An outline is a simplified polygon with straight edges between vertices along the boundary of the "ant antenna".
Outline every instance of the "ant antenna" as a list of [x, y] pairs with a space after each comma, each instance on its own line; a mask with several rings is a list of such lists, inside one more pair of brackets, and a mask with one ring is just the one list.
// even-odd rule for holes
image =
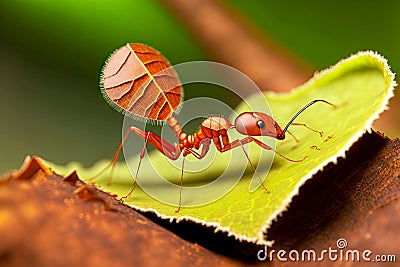
[[288, 122], [283, 131], [283, 135], [284, 135], [288, 128], [293, 122], [301, 113], [312, 105], [317, 102], [323, 102], [335, 107], [336, 106], [327, 101], [319, 99], [318, 99], [310, 102], [297, 112], [289, 122]]

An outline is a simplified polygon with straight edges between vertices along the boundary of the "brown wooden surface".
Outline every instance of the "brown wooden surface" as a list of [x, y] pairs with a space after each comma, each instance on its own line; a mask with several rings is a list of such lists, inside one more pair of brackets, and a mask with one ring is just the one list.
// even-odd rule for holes
[[[191, 223], [171, 223], [156, 218], [150, 214], [146, 214], [147, 218], [119, 202], [113, 197], [79, 181], [75, 173], [63, 179], [33, 160], [17, 174], [12, 175], [0, 183], [0, 266], [135, 266], [139, 265], [152, 266], [164, 264], [174, 266], [189, 265], [196, 266], [281, 265], [280, 261], [258, 262], [255, 255], [262, 247], [240, 242], [220, 232], [214, 234], [214, 229]], [[272, 249], [296, 250], [313, 249], [320, 251], [329, 247], [336, 248], [336, 242], [340, 237], [347, 240], [349, 249], [370, 250], [374, 253], [395, 255], [400, 261], [400, 176], [400, 139], [391, 140], [375, 133], [364, 135], [347, 154], [346, 159], [340, 159], [337, 165], [331, 164], [300, 188], [300, 195], [295, 197], [289, 208], [268, 231], [268, 238], [276, 240]], [[340, 265], [362, 266], [366, 263], [330, 261], [325, 259], [325, 265]], [[297, 262], [290, 265], [319, 265], [312, 262]], [[381, 266], [382, 263], [374, 263], [368, 266]], [[396, 266], [393, 262], [383, 266]]]
[[[109, 195], [89, 186], [84, 186], [78, 181], [75, 186], [74, 174], [65, 181], [58, 174], [47, 175], [36, 166], [35, 162], [30, 169], [25, 170], [31, 177], [24, 175], [19, 178], [11, 178], [0, 183], [0, 266], [100, 266], [205, 266], [210, 265], [233, 266], [238, 265], [233, 260], [216, 254], [195, 243], [189, 243], [161, 227], [124, 205], [120, 205], [116, 199]], [[79, 192], [74, 193], [79, 188]]]

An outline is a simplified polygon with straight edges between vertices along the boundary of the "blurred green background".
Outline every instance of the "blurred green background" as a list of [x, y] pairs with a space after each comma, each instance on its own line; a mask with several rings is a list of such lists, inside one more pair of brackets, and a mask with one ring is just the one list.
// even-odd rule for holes
[[[191, 34], [157, 1], [143, 0], [62, 0], [58, 1], [42, 0], [1, 0], [0, 5], [0, 153], [0, 174], [10, 169], [18, 168], [26, 155], [38, 155], [56, 163], [63, 164], [69, 161], [78, 161], [87, 166], [102, 158], [111, 158], [121, 139], [122, 115], [111, 109], [103, 99], [98, 88], [99, 75], [104, 61], [112, 51], [128, 42], [146, 43], [161, 51], [172, 64], [195, 60], [207, 60], [207, 53], [201, 49]], [[292, 1], [257, 1], [227, 0], [226, 2], [277, 42], [312, 65], [316, 69], [324, 68], [357, 51], [371, 49], [387, 57], [395, 73], [400, 71], [400, 37], [398, 31], [400, 24], [400, 2], [395, 0], [373, 1]], [[189, 98], [197, 93], [186, 88], [185, 96]]]

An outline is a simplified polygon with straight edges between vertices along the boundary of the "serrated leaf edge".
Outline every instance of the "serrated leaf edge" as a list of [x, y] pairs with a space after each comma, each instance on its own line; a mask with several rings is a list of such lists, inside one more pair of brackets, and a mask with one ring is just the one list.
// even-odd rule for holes
[[382, 105], [369, 120], [366, 121], [364, 129], [361, 130], [352, 137], [347, 143], [336, 155], [329, 158], [324, 161], [302, 178], [297, 184], [292, 192], [282, 203], [281, 208], [275, 211], [266, 221], [264, 225], [258, 233], [256, 237], [249, 237], [245, 235], [238, 234], [231, 230], [230, 227], [223, 226], [218, 222], [209, 222], [192, 217], [187, 215], [178, 217], [165, 215], [152, 208], [143, 208], [129, 204], [133, 208], [142, 212], [149, 212], [153, 213], [158, 217], [165, 220], [166, 219], [171, 222], [191, 221], [204, 226], [215, 228], [214, 232], [222, 231], [228, 234], [228, 237], [233, 236], [236, 240], [245, 241], [259, 245], [273, 246], [274, 240], [267, 240], [267, 231], [271, 226], [289, 207], [293, 197], [299, 194], [299, 190], [301, 186], [318, 172], [323, 170], [325, 166], [332, 162], [336, 165], [339, 158], [345, 158], [345, 154], [351, 147], [364, 133], [372, 131], [372, 125], [375, 120], [379, 118], [382, 112], [389, 109], [388, 102], [394, 95], [394, 88], [398, 85], [394, 79], [395, 75], [391, 70], [386, 58], [385, 58], [378, 53], [373, 51], [361, 51], [345, 59], [343, 59], [331, 67], [315, 73], [313, 77], [301, 86], [285, 93], [268, 93], [277, 96], [286, 94], [290, 94], [294, 91], [301, 90], [301, 88], [306, 88], [320, 78], [330, 72], [338, 68], [342, 65], [356, 58], [364, 56], [368, 56], [374, 59], [379, 63], [382, 64], [384, 69], [388, 74], [391, 81], [390, 85], [388, 89], [388, 93], [384, 99]]
[[[352, 137], [335, 156], [328, 158], [312, 170], [299, 181], [292, 192], [283, 202], [280, 209], [275, 211], [267, 220], [262, 229], [258, 234], [259, 239], [267, 235], [268, 230], [275, 221], [277, 221], [284, 211], [288, 210], [293, 197], [299, 194], [299, 190], [302, 185], [320, 171], [323, 171], [324, 167], [331, 163], [337, 164], [337, 160], [340, 158], [345, 158], [347, 152], [355, 142], [359, 140], [366, 132], [372, 133], [372, 125], [374, 121], [380, 117], [380, 114], [389, 109], [389, 101], [394, 95], [394, 89], [397, 85], [395, 78], [395, 73], [392, 72], [386, 58], [374, 51], [361, 51], [345, 59], [340, 60], [339, 62], [332, 66], [315, 74], [313, 78], [308, 81], [299, 88], [305, 88], [316, 81], [317, 79], [338, 68], [342, 65], [356, 58], [363, 56], [368, 56], [375, 59], [378, 63], [382, 64], [391, 81], [387, 94], [383, 101], [381, 108], [376, 111], [374, 115], [370, 117], [370, 119], [366, 121], [364, 129], [361, 130]], [[285, 94], [289, 94], [292, 92], [284, 93]], [[274, 94], [278, 96], [282, 94]], [[274, 241], [266, 241], [270, 243]]]

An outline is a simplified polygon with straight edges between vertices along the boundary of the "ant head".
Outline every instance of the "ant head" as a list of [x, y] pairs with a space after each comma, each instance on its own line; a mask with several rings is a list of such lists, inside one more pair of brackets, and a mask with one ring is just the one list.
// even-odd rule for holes
[[279, 140], [283, 140], [285, 138], [283, 132], [281, 128], [269, 115], [259, 112], [244, 112], [237, 117], [235, 121], [235, 127], [238, 132], [244, 135], [253, 136], [268, 136], [276, 138]]

